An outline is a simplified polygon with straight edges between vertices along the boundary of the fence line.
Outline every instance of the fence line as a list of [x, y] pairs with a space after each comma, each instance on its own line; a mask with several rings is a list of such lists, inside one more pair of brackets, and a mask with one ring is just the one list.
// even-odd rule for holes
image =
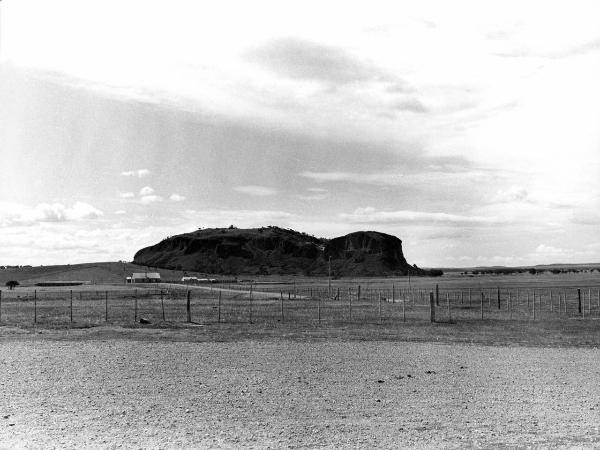
[[[385, 324], [416, 321], [457, 322], [471, 320], [563, 320], [571, 318], [592, 319], [600, 318], [600, 288], [587, 286], [583, 288], [565, 287], [559, 289], [550, 287], [459, 288], [436, 285], [426, 289], [391, 286], [373, 288], [356, 285], [345, 290], [325, 287], [294, 285], [283, 291], [280, 286], [267, 287], [250, 284], [241, 290], [235, 285], [204, 289], [173, 286], [158, 288], [135, 288], [98, 291], [86, 290], [75, 291], [43, 290], [0, 290], [0, 324], [18, 324], [103, 323], [129, 323], [143, 320], [147, 322], [242, 323], [276, 322], [297, 323], [364, 323]], [[475, 293], [479, 295], [480, 302], [473, 302]], [[440, 304], [445, 297], [445, 305]]]

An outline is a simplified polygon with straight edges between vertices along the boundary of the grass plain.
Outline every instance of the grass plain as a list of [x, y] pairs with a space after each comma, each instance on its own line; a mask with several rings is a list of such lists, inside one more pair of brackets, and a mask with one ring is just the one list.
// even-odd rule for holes
[[[599, 273], [588, 272], [568, 274], [532, 274], [469, 277], [456, 272], [436, 278], [395, 278], [332, 280], [299, 278], [268, 278], [250, 282], [201, 286], [128, 286], [96, 279], [96, 284], [73, 287], [73, 323], [70, 319], [71, 289], [37, 287], [28, 282], [12, 291], [2, 290], [0, 337], [0, 387], [4, 393], [0, 402], [0, 448], [119, 448], [391, 448], [597, 448], [600, 444], [597, 386], [600, 381], [599, 353], [600, 340]], [[438, 285], [440, 292], [435, 324], [429, 321], [429, 295]], [[187, 323], [186, 303], [189, 289], [192, 321]], [[584, 309], [579, 314], [578, 288]], [[139, 324], [140, 316], [152, 324]]]

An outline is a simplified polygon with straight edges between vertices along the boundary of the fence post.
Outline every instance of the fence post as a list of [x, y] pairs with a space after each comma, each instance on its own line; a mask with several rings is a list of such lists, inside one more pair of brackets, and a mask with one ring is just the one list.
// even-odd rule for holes
[[70, 321], [72, 324], [73, 320], [73, 292], [74, 291], [70, 290]]
[[439, 306], [439, 286], [440, 285], [436, 284], [435, 291], [435, 300], [436, 306]]
[[109, 292], [105, 291], [105, 322], [109, 321], [108, 320], [108, 293]]
[[450, 300], [448, 291], [446, 296], [447, 304], [447, 309], [448, 317], [448, 321], [451, 322], [451, 317]]
[[501, 302], [500, 289], [498, 286], [497, 291], [497, 307], [499, 311], [501, 308]]
[[430, 322], [433, 323], [435, 322], [435, 306], [434, 293], [432, 292], [430, 292]]
[[468, 293], [469, 302], [469, 306], [471, 306], [472, 299], [471, 288], [469, 288]]
[[483, 290], [481, 292], [481, 308], [480, 306], [481, 312], [481, 320], [485, 319], [484, 318], [484, 298], [485, 296]]
[[0, 322], [1, 324], [2, 316], [2, 290], [0, 290]]
[[165, 317], [164, 302], [164, 297], [163, 292], [164, 291], [160, 290], [161, 307], [162, 313], [162, 317], [163, 321], [165, 321]]
[[578, 301], [578, 310], [579, 314], [582, 314], [581, 294], [581, 290], [579, 289], [577, 289]]
[[535, 290], [534, 290], [532, 295], [533, 297], [532, 301], [533, 307], [533, 319], [535, 322], [536, 318], [536, 303], [535, 294]]
[[[284, 322], [284, 303], [283, 294], [281, 290], [280, 293], [280, 305], [281, 321]], [[320, 296], [319, 297], [320, 299]]]
[[187, 320], [188, 323], [191, 323], [191, 291], [189, 290], [187, 290], [187, 300], [186, 304]]
[[[252, 323], [253, 309], [253, 288], [252, 283], [250, 288], [249, 307], [249, 323]], [[290, 297], [290, 293], [288, 290], [288, 297]]]
[[395, 303], [395, 287], [393, 283], [392, 288], [392, 303]]
[[218, 303], [218, 323], [221, 323], [221, 312], [222, 294], [222, 290], [219, 290]]
[[562, 299], [562, 295], [559, 289], [558, 294], [558, 314], [560, 318], [562, 311], [562, 302], [561, 304]]
[[381, 292], [379, 292], [378, 297], [378, 310], [379, 322], [380, 324], [382, 320], [382, 316], [381, 305], [382, 305], [381, 300]]
[[[321, 298], [319, 295], [318, 302], [318, 321], [320, 324], [321, 320]], [[338, 290], [338, 300], [340, 300], [339, 295], [339, 287]]]
[[512, 295], [510, 291], [508, 293], [508, 304], [509, 316], [509, 320], [512, 320]]
[[[349, 319], [351, 322], [352, 318], [352, 297], [353, 296], [349, 295]], [[360, 284], [358, 288], [357, 299], [360, 297]]]
[[34, 323], [37, 323], [37, 290], [34, 290]]
[[360, 300], [361, 294], [361, 287], [362, 286], [358, 285], [357, 298], [357, 302], [361, 301]]

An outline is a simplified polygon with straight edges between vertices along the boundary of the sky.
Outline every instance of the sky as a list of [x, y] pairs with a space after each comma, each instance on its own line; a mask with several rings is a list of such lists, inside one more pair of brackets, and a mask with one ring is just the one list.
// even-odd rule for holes
[[407, 260], [425, 268], [600, 262], [600, 242], [600, 3], [593, 1], [388, 1], [216, 2], [132, 0], [2, 0], [0, 8], [0, 264], [62, 264], [99, 261], [132, 260], [136, 251], [170, 236], [204, 227], [250, 227], [275, 225], [329, 238], [360, 230], [382, 231], [400, 237]]

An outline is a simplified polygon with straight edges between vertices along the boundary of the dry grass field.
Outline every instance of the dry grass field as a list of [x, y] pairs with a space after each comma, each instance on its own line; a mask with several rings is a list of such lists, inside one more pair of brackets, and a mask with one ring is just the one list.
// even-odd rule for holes
[[[73, 323], [70, 319], [70, 291], [63, 288], [21, 287], [3, 294], [0, 334], [0, 448], [391, 448], [595, 448], [600, 446], [598, 385], [600, 381], [600, 322], [596, 294], [599, 284], [595, 273], [590, 274], [465, 277], [458, 275], [412, 280], [410, 293], [405, 279], [335, 280], [332, 292], [353, 292], [352, 306], [346, 294], [330, 300], [327, 280], [274, 280], [253, 286], [250, 300], [249, 285], [190, 287], [192, 322], [187, 324], [187, 287], [163, 285], [146, 288], [117, 285], [91, 285], [74, 289]], [[429, 323], [429, 295], [437, 283], [440, 287], [440, 304], [436, 311], [438, 322]], [[566, 294], [567, 312], [556, 310], [559, 293]], [[578, 313], [577, 289], [584, 293], [583, 314]], [[152, 324], [144, 325], [134, 321], [136, 301], [138, 318], [147, 318]], [[514, 296], [518, 295], [509, 312], [508, 292]], [[501, 308], [497, 307], [497, 287], [501, 287]], [[481, 320], [481, 291], [485, 316]], [[537, 310], [533, 318], [533, 291]], [[555, 296], [550, 310], [550, 290]], [[447, 317], [447, 298], [452, 309]], [[361, 299], [355, 296], [361, 284]]]

